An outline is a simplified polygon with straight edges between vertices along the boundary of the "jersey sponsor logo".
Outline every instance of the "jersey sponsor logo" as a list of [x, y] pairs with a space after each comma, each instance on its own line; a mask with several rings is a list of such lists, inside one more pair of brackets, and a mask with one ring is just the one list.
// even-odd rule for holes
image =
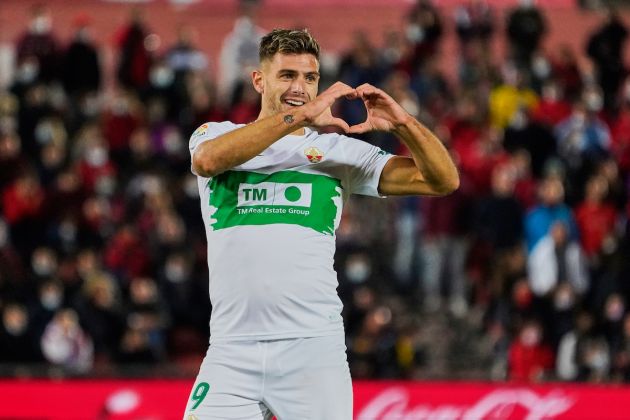
[[333, 235], [341, 210], [341, 182], [337, 179], [323, 175], [303, 173], [294, 171], [283, 171], [270, 174], [263, 174], [245, 171], [228, 171], [211, 179], [208, 184], [210, 191], [211, 226], [214, 231], [237, 226], [252, 225], [291, 224], [310, 228], [324, 234]]
[[206, 133], [208, 129], [208, 124], [203, 124], [200, 126], [193, 132], [192, 137], [197, 137], [202, 135]]
[[318, 148], [314, 147], [311, 147], [304, 150], [304, 153], [308, 160], [312, 163], [318, 163], [324, 158], [323, 154]]
[[263, 182], [256, 184], [243, 183], [239, 185], [237, 207], [242, 207], [262, 205], [277, 205], [303, 207], [310, 207], [312, 196], [312, 185], [307, 183], [286, 183]]

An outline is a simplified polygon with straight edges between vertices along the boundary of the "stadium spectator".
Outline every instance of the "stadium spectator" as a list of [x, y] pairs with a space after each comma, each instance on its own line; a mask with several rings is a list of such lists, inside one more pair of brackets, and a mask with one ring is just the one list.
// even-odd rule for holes
[[153, 59], [152, 54], [146, 41], [149, 34], [146, 23], [143, 16], [143, 12], [138, 7], [131, 10], [129, 22], [118, 30], [115, 39], [119, 50], [119, 54], [117, 68], [117, 79], [121, 86], [138, 93], [147, 87], [149, 80], [149, 74]]
[[79, 318], [74, 310], [68, 308], [59, 310], [48, 324], [41, 338], [41, 349], [46, 359], [51, 363], [55, 365], [60, 366], [74, 373], [85, 373], [91, 368], [93, 361], [93, 344], [89, 336], [85, 334], [79, 324]]
[[546, 19], [541, 9], [536, 6], [536, 0], [519, 0], [519, 5], [509, 13], [506, 25], [506, 33], [510, 46], [511, 57], [519, 68], [523, 70], [529, 69], [532, 62], [532, 56], [535, 51], [539, 49], [542, 38], [547, 32], [547, 24]]
[[569, 282], [577, 293], [583, 293], [589, 285], [589, 281], [585, 258], [578, 242], [578, 231], [570, 208], [563, 203], [564, 195], [564, 189], [560, 179], [553, 177], [543, 179], [539, 191], [540, 203], [527, 214], [525, 220], [525, 232], [528, 250], [528, 269], [532, 291], [539, 296], [543, 296], [547, 294], [558, 284], [565, 281]]
[[604, 98], [604, 106], [607, 111], [612, 111], [616, 105], [616, 100], [619, 88], [626, 73], [622, 52], [628, 32], [622, 20], [617, 12], [613, 8], [608, 8], [601, 26], [593, 33], [589, 37], [586, 48], [587, 55], [592, 59], [595, 66], [597, 81], [602, 90]]
[[31, 12], [31, 18], [28, 24], [28, 28], [21, 36], [16, 45], [16, 56], [18, 68], [19, 78], [22, 82], [31, 83], [36, 81], [47, 83], [57, 80], [59, 75], [60, 57], [60, 48], [58, 40], [52, 31], [52, 18], [50, 12], [46, 6], [42, 4], [37, 4], [32, 7]]
[[101, 69], [99, 60], [98, 51], [93, 41], [90, 27], [93, 19], [87, 14], [79, 14], [75, 18], [73, 23], [76, 29], [74, 36], [70, 44], [65, 51], [63, 57], [63, 64], [62, 81], [67, 94], [74, 98], [79, 99], [84, 95], [97, 93], [101, 86]]
[[266, 31], [258, 26], [256, 21], [260, 0], [238, 0], [238, 15], [234, 23], [233, 30], [224, 38], [219, 57], [219, 69], [218, 80], [219, 96], [222, 106], [227, 107], [233, 106], [237, 99], [236, 91], [249, 85], [250, 71], [258, 65], [258, 47], [260, 40]]
[[464, 4], [460, 5], [455, 9], [454, 18], [458, 37], [464, 51], [468, 44], [476, 40], [480, 41], [483, 48], [490, 48], [490, 41], [495, 30], [494, 12], [493, 8], [487, 3], [487, 0], [469, 0]]
[[543, 333], [541, 325], [535, 321], [528, 321], [522, 327], [519, 332], [517, 337], [510, 346], [509, 353], [509, 368], [508, 378], [513, 381], [518, 382], [539, 382], [543, 381], [553, 367], [553, 352], [543, 341]]

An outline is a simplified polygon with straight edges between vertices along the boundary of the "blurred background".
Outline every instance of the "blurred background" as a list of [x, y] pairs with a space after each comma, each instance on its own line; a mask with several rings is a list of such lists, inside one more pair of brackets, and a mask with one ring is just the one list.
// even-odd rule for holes
[[[568, 382], [621, 384], [630, 380], [630, 204], [630, 83], [626, 43], [630, 12], [625, 1], [523, 0], [51, 0], [47, 1], [1, 0], [0, 13], [0, 378], [183, 378], [189, 388], [207, 348], [209, 313], [205, 236], [187, 144], [191, 132], [204, 121], [251, 122], [258, 116], [259, 100], [249, 81], [261, 35], [276, 27], [308, 28], [322, 46], [320, 91], [338, 79], [354, 87], [367, 82], [383, 88], [407, 110], [439, 135], [460, 168], [461, 189], [446, 198], [392, 198], [381, 200], [356, 196], [348, 203], [337, 236], [336, 268], [344, 311], [349, 362], [354, 380], [459, 380], [527, 384]], [[409, 153], [392, 135], [371, 132], [362, 139], [395, 154]], [[365, 117], [362, 103], [341, 101], [334, 111], [352, 125]]]

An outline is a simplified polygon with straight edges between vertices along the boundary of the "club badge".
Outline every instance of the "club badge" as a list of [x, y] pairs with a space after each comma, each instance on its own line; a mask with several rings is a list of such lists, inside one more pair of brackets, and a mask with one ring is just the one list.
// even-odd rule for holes
[[304, 150], [304, 153], [308, 160], [312, 163], [318, 163], [324, 158], [323, 154], [318, 148], [314, 147], [311, 147]]

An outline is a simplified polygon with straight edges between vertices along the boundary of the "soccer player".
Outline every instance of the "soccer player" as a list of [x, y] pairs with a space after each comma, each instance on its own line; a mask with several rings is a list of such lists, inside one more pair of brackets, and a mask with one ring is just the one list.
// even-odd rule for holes
[[[189, 145], [192, 159], [192, 171], [197, 175], [202, 214], [208, 240], [209, 292], [212, 305], [210, 347], [197, 375], [185, 412], [185, 419], [268, 419], [275, 415], [280, 420], [347, 420], [352, 418], [352, 387], [347, 361], [340, 300], [336, 292], [337, 280], [333, 265], [336, 231], [344, 203], [352, 193], [374, 196], [421, 194], [426, 195], [446, 195], [458, 188], [458, 172], [440, 140], [383, 91], [366, 83], [356, 88], [337, 82], [318, 96], [319, 68], [319, 46], [307, 31], [276, 29], [262, 38], [259, 48], [260, 67], [252, 73], [253, 87], [263, 96], [259, 119], [247, 125], [224, 122], [203, 124], [192, 134]], [[319, 134], [316, 129], [333, 126], [348, 134], [379, 130], [393, 133], [411, 150], [412, 158], [391, 155], [363, 141], [335, 133]], [[331, 106], [341, 97], [363, 101], [368, 112], [366, 121], [353, 127], [331, 114]]]

